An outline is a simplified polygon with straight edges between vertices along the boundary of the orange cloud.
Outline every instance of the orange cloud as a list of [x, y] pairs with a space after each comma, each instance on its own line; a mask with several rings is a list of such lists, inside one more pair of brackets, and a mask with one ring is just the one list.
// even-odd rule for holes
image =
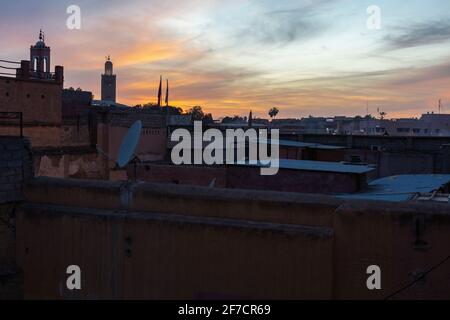
[[177, 43], [161, 43], [149, 43], [137, 44], [132, 48], [127, 48], [122, 52], [118, 53], [114, 58], [116, 67], [126, 67], [132, 65], [151, 63], [161, 60], [174, 58], [180, 54], [180, 50]]

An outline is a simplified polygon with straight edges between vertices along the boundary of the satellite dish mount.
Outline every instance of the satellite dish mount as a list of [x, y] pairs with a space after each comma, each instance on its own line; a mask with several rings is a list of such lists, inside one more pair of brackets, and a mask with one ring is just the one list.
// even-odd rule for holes
[[124, 138], [120, 147], [118, 157], [117, 164], [119, 168], [124, 168], [131, 162], [134, 166], [134, 181], [138, 180], [137, 179], [137, 164], [140, 160], [135, 153], [141, 136], [142, 128], [142, 123], [139, 119], [131, 126]]
[[130, 163], [133, 163], [134, 167], [134, 174], [133, 181], [137, 181], [137, 163], [141, 161], [135, 153], [141, 136], [142, 128], [142, 122], [139, 120], [132, 125], [126, 134], [121, 144], [117, 158], [117, 161], [114, 160], [107, 154], [97, 145], [97, 151], [103, 155], [111, 161], [115, 163], [116, 167], [123, 169]]

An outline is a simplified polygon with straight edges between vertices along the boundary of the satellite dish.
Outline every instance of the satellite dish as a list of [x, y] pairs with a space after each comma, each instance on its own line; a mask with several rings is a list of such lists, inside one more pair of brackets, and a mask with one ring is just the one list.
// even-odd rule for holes
[[128, 131], [123, 140], [119, 151], [117, 159], [117, 163], [120, 168], [123, 168], [128, 165], [129, 162], [132, 161], [137, 147], [141, 136], [142, 126], [142, 122], [138, 119], [131, 127]]

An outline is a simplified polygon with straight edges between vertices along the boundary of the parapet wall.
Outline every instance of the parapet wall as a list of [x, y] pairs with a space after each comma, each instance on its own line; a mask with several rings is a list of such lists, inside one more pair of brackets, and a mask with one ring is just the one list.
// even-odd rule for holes
[[[26, 298], [85, 299], [163, 299], [244, 298], [267, 299], [380, 299], [386, 297], [447, 257], [450, 243], [450, 217], [448, 205], [421, 203], [390, 203], [340, 200], [332, 197], [246, 190], [233, 190], [158, 184], [36, 178], [24, 189], [27, 200], [17, 218], [17, 249], [18, 263], [24, 270]], [[448, 265], [435, 270], [418, 283], [399, 294], [394, 298], [449, 298]], [[79, 265], [82, 271], [82, 291], [68, 291], [65, 286], [67, 265]], [[371, 264], [380, 266], [382, 273], [382, 290], [371, 291], [366, 287], [367, 269]]]
[[38, 148], [33, 150], [35, 169], [36, 176], [43, 176], [63, 178], [92, 179], [108, 179], [109, 174], [108, 165], [108, 161], [105, 156], [101, 155], [95, 148], [88, 146], [66, 146], [68, 147], [54, 148]]
[[[296, 136], [296, 140], [311, 143], [317, 143], [343, 146], [348, 148], [361, 149], [372, 149], [372, 147], [380, 147], [383, 151], [401, 152], [412, 151], [429, 153], [442, 151], [442, 146], [450, 144], [450, 137], [440, 136], [425, 137], [415, 136], [393, 136], [359, 135], [338, 135], [316, 134], [300, 134]], [[294, 135], [282, 135], [282, 137], [292, 140]]]
[[[293, 170], [281, 168], [276, 176], [265, 176], [261, 175], [261, 168], [255, 167], [234, 165], [222, 166], [211, 166], [149, 164], [138, 165], [136, 172], [138, 180], [141, 180], [154, 183], [164, 183], [203, 186], [207, 187], [212, 185], [217, 188], [243, 189], [258, 190], [268, 190], [286, 192], [335, 194], [344, 193], [354, 193], [366, 188], [367, 184], [367, 179], [366, 174], [343, 173], [331, 172], [325, 172], [310, 170]], [[134, 177], [134, 166], [130, 165], [128, 168], [128, 177]]]

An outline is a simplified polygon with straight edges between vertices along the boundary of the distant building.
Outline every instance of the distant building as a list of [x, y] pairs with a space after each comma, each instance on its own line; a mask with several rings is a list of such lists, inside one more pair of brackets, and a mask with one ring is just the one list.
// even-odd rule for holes
[[310, 116], [310, 117], [299, 119], [276, 119], [272, 120], [271, 124], [271, 128], [279, 129], [281, 133], [286, 134], [331, 134], [335, 133], [339, 124], [343, 122], [354, 118], [338, 117], [331, 118], [321, 117], [316, 117]]
[[312, 117], [297, 119], [276, 119], [271, 122], [271, 128], [278, 128], [282, 134], [317, 134], [350, 135], [373, 135], [378, 136], [382, 135], [395, 136], [423, 136], [446, 137], [450, 136], [450, 114], [442, 114], [428, 113], [422, 115], [420, 119], [414, 118], [388, 119], [378, 119], [371, 117], [347, 117], [339, 116], [324, 118], [326, 117]]
[[110, 170], [110, 179], [114, 180], [123, 178], [123, 170], [117, 170], [116, 166], [116, 162], [122, 141], [131, 125], [138, 120], [142, 121], [143, 126], [139, 143], [136, 154], [141, 161], [161, 161], [165, 158], [166, 152], [167, 137], [166, 116], [164, 113], [149, 109], [126, 107], [93, 105], [92, 108], [96, 115], [97, 127], [97, 147], [104, 154], [111, 158], [108, 167]]
[[347, 122], [341, 126], [337, 132], [339, 134], [354, 134], [377, 135], [402, 136], [450, 136], [450, 114], [442, 114], [428, 113], [422, 115], [420, 119], [413, 118], [393, 119], [388, 120], [386, 119], [362, 118], [354, 118], [352, 122]]
[[[23, 135], [29, 138], [33, 147], [39, 147], [60, 146], [61, 142], [60, 138], [61, 126], [62, 92], [64, 79], [62, 66], [55, 66], [55, 72], [50, 72], [50, 48], [45, 44], [43, 32], [41, 30], [38, 42], [30, 47], [30, 57], [31, 61], [7, 62], [11, 65], [7, 68], [17, 68], [14, 75], [0, 77], [0, 109], [2, 112], [19, 113], [22, 115], [22, 127]], [[17, 135], [20, 129], [20, 124], [16, 121], [2, 121], [0, 128], [0, 135]]]
[[16, 70], [0, 78], [0, 135], [11, 136], [17, 136], [21, 134], [30, 141], [33, 154], [34, 172], [38, 176], [103, 179], [107, 179], [106, 162], [103, 156], [99, 155], [95, 148], [97, 135], [95, 119], [90, 111], [92, 93], [79, 90], [63, 90], [64, 80], [64, 70], [62, 66], [56, 66], [54, 72], [50, 71], [51, 65], [50, 47], [46, 45], [43, 32], [40, 30], [38, 42], [30, 47], [30, 61], [24, 60], [19, 62], [2, 60], [2, 65], [8, 64], [7, 70]]
[[107, 101], [115, 103], [116, 101], [116, 76], [113, 72], [113, 64], [111, 61], [109, 55], [105, 64], [105, 73], [102, 75], [101, 80], [101, 100], [103, 101]]
[[80, 89], [75, 90], [71, 88], [69, 89], [64, 89], [62, 93], [62, 115], [63, 119], [66, 118], [75, 117], [86, 114], [88, 113], [92, 104], [93, 98], [92, 92], [80, 90]]
[[51, 63], [50, 56], [51, 49], [45, 44], [44, 40], [45, 40], [43, 33], [41, 29], [39, 36], [39, 41], [35, 45], [30, 47], [30, 58], [32, 74], [37, 78], [47, 78], [50, 74], [50, 67]]

